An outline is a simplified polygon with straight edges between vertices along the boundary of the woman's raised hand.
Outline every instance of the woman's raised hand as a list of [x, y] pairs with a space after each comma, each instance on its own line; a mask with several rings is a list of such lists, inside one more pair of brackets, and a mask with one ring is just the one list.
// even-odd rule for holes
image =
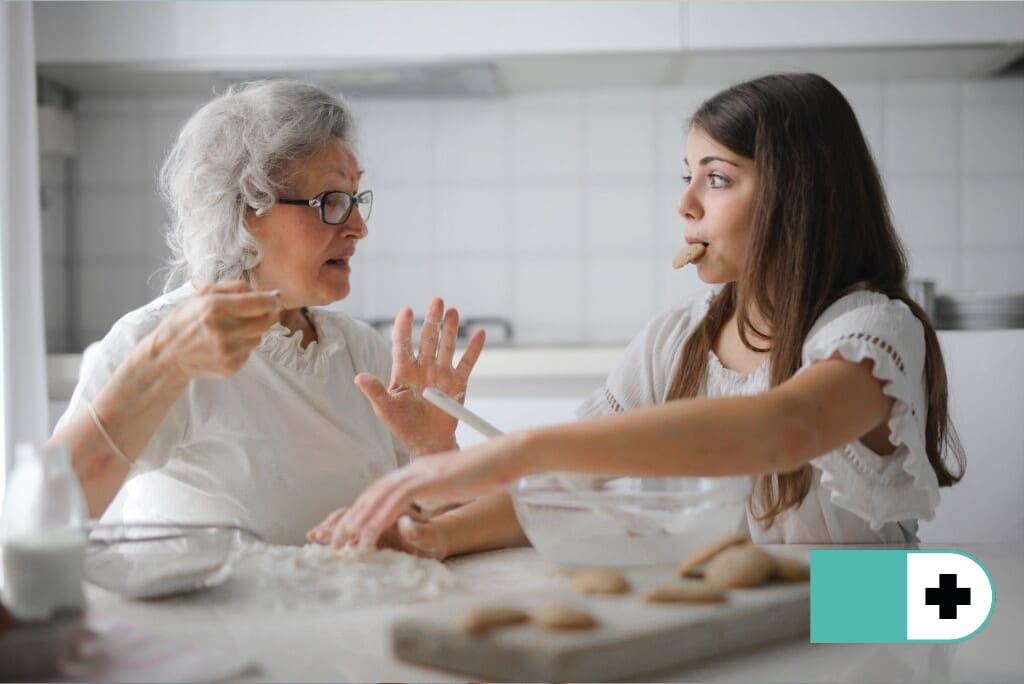
[[155, 353], [167, 355], [187, 379], [230, 376], [240, 370], [253, 350], [260, 344], [263, 335], [280, 317], [282, 309], [278, 292], [254, 292], [247, 283], [238, 281], [203, 286], [161, 322], [151, 336], [151, 348]]
[[379, 379], [368, 373], [356, 375], [355, 383], [371, 402], [377, 415], [406, 445], [414, 456], [455, 448], [455, 432], [457, 421], [425, 400], [422, 395], [423, 389], [429, 387], [438, 389], [461, 403], [464, 399], [469, 377], [483, 347], [485, 336], [482, 329], [473, 335], [457, 366], [452, 367], [458, 330], [459, 315], [455, 309], [444, 310], [443, 299], [435, 298], [429, 304], [421, 332], [418, 352], [414, 350], [412, 339], [413, 313], [408, 307], [397, 314], [392, 332], [392, 346], [393, 360], [390, 385], [386, 389]]

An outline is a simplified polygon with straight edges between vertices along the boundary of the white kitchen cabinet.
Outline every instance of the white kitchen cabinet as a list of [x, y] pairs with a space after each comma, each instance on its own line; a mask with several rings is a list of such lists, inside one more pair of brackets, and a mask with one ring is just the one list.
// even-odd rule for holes
[[1024, 2], [740, 2], [693, 2], [686, 5], [687, 12], [684, 24], [684, 48], [693, 51], [771, 50], [775, 49], [864, 48], [989, 45], [1024, 41]]
[[198, 2], [56, 2], [34, 3], [37, 59], [40, 64], [128, 64], [195, 69], [258, 69], [352, 65], [369, 62], [473, 59], [482, 57], [679, 51], [681, 46], [683, 5], [667, 0], [640, 0], [587, 3], [561, 0], [540, 2], [499, 1], [371, 2], [252, 2], [230, 1]]
[[1024, 2], [681, 2], [670, 0], [620, 0], [604, 2], [487, 0], [478, 2], [444, 1], [255, 2], [217, 0], [210, 2], [40, 2], [34, 3], [37, 59], [40, 64], [127, 65], [188, 70], [322, 68], [401, 62], [466, 60], [541, 56], [653, 54], [774, 50], [992, 46], [1024, 42]]
[[950, 488], [940, 490], [940, 503], [934, 520], [921, 523], [919, 533], [922, 541], [932, 543], [1003, 543], [1024, 540], [1024, 424], [1024, 359], [1019, 352], [1024, 346], [1024, 329], [985, 331], [941, 331], [939, 335], [948, 376], [951, 416], [966, 455], [967, 468], [963, 481]]

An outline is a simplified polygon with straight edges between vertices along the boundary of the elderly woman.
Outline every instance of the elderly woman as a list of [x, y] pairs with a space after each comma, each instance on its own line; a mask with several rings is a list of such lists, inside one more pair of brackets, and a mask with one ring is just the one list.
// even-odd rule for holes
[[173, 216], [169, 242], [173, 252], [169, 288], [176, 279], [183, 284], [121, 319], [84, 357], [79, 383], [50, 443], [68, 446], [92, 515], [117, 520], [233, 523], [249, 527], [275, 543], [303, 543], [305, 531], [339, 505], [353, 500], [371, 481], [418, 455], [453, 448], [455, 423], [422, 400], [419, 389], [432, 385], [461, 398], [484, 339], [475, 335], [457, 367], [452, 366], [458, 314], [436, 299], [429, 305], [417, 355], [412, 346], [412, 310], [403, 310], [396, 318], [392, 351], [372, 329], [338, 312], [311, 308], [346, 298], [359, 242], [365, 238], [373, 194], [360, 187], [361, 171], [352, 147], [353, 120], [345, 103], [311, 84], [272, 80], [235, 87], [198, 110], [184, 126], [162, 169], [161, 184]]

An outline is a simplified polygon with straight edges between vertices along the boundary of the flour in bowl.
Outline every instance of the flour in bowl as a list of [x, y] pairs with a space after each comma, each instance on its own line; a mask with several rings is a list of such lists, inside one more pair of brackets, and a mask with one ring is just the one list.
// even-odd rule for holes
[[307, 609], [311, 606], [332, 609], [381, 604], [411, 603], [439, 596], [454, 586], [455, 580], [446, 566], [441, 562], [391, 550], [361, 551], [349, 547], [338, 549], [313, 544], [297, 547], [253, 543], [247, 545], [235, 564], [235, 576], [247, 587], [256, 593], [255, 601], [267, 608], [287, 610], [293, 607]]

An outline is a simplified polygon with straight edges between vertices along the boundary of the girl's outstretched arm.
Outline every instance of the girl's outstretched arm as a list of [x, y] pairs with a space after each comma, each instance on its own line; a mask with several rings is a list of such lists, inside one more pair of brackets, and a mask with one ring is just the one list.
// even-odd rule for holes
[[598, 474], [655, 477], [755, 475], [793, 470], [816, 457], [867, 434], [887, 420], [894, 400], [883, 393], [883, 384], [871, 374], [871, 360], [857, 364], [835, 357], [817, 363], [776, 388], [752, 397], [679, 400], [618, 415], [508, 435], [467, 450], [422, 458], [373, 482], [334, 525], [332, 536], [336, 543], [353, 543], [372, 548], [381, 532], [387, 529], [413, 501], [433, 504], [493, 492], [523, 476], [545, 471], [572, 471]]
[[776, 388], [757, 396], [680, 400], [613, 416], [527, 433], [522, 458], [528, 473], [557, 470], [642, 476], [705, 476], [754, 475], [791, 471], [814, 458], [869, 433], [888, 418], [894, 400], [883, 393], [882, 384], [871, 372], [872, 361], [855, 364], [836, 357], [817, 363]]

